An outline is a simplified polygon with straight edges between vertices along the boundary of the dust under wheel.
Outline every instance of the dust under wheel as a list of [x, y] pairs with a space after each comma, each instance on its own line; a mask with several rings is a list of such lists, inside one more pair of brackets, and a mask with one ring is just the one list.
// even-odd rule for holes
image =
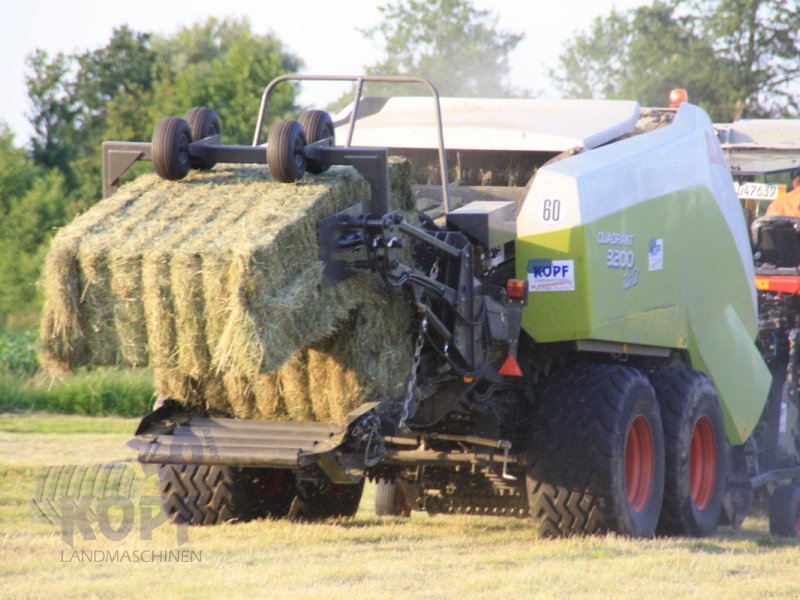
[[[221, 120], [217, 113], [209, 108], [201, 107], [193, 107], [186, 112], [184, 117], [191, 129], [191, 140], [196, 141], [201, 140], [214, 135], [221, 135], [222, 131]], [[207, 170], [212, 168], [216, 163], [215, 161], [203, 158], [190, 157], [191, 167], [196, 169]]]
[[176, 465], [168, 464], [159, 466], [158, 474], [163, 508], [173, 522], [203, 525], [217, 524], [229, 521], [246, 521], [267, 517], [281, 518], [287, 515], [295, 493], [294, 476], [287, 470], [201, 465]]
[[391, 481], [384, 479], [378, 479], [376, 483], [375, 506], [376, 515], [381, 516], [399, 516], [408, 517], [411, 513], [411, 507], [406, 500], [405, 496], [397, 481]]
[[[312, 144], [329, 137], [331, 141], [330, 145], [335, 145], [335, 130], [332, 118], [328, 112], [320, 110], [307, 110], [301, 114], [298, 120], [305, 132], [308, 144]], [[307, 167], [308, 172], [315, 174], [323, 173], [329, 169], [330, 165], [320, 163], [319, 161], [308, 160]]]
[[528, 453], [526, 482], [530, 514], [540, 535], [550, 537], [611, 531], [633, 537], [649, 537], [654, 534], [662, 501], [664, 477], [664, 447], [661, 420], [653, 389], [645, 376], [636, 369], [617, 365], [583, 364], [564, 369], [551, 376], [539, 396]]
[[720, 519], [726, 483], [728, 453], [721, 410], [716, 390], [705, 375], [684, 367], [662, 367], [653, 370], [649, 376], [661, 408], [665, 441], [665, 491], [658, 532], [664, 534], [706, 536], [712, 534]]
[[160, 119], [155, 128], [152, 139], [152, 160], [156, 173], [164, 179], [173, 180], [180, 180], [187, 175], [191, 167], [191, 162], [189, 152], [189, 145], [192, 141], [190, 125], [183, 119], [171, 116]]
[[786, 537], [800, 537], [800, 486], [792, 484], [782, 484], [776, 487], [770, 498], [769, 513], [770, 533], [777, 536]]
[[286, 183], [294, 183], [303, 177], [307, 167], [307, 161], [304, 153], [304, 149], [307, 143], [305, 133], [301, 124], [297, 121], [283, 120], [274, 124], [269, 133], [267, 148], [267, 163], [274, 179]]

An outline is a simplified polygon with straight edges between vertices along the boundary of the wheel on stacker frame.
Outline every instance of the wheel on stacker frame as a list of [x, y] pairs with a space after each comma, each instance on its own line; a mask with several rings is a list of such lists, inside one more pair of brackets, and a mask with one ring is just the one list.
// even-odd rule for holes
[[303, 177], [307, 167], [307, 161], [303, 151], [307, 144], [306, 137], [303, 127], [298, 121], [284, 120], [274, 124], [269, 132], [267, 148], [267, 162], [273, 178], [278, 181], [285, 183], [294, 183]]
[[376, 515], [381, 516], [396, 516], [409, 517], [412, 511], [411, 507], [407, 502], [402, 490], [396, 479], [392, 481], [381, 478], [376, 481], [375, 510]]
[[191, 128], [187, 121], [177, 117], [171, 116], [162, 118], [157, 124], [153, 132], [151, 148], [153, 165], [156, 172], [161, 178], [171, 180], [179, 180], [184, 178], [188, 173], [191, 167], [191, 161], [189, 153], [189, 145], [192, 141]]
[[655, 531], [662, 502], [664, 479], [664, 448], [661, 418], [654, 392], [647, 378], [639, 370], [619, 365], [597, 364], [579, 364], [561, 370], [550, 377], [539, 395], [528, 451], [526, 481], [530, 514], [539, 535], [549, 537], [614, 532], [631, 537], [652, 537]]
[[158, 474], [163, 507], [167, 515], [173, 522], [200, 525], [209, 525], [232, 521], [246, 521], [266, 517], [279, 518], [287, 516], [295, 493], [294, 475], [289, 470], [203, 465], [164, 464], [159, 466]]
[[706, 536], [713, 533], [720, 519], [726, 484], [728, 452], [720, 403], [714, 386], [705, 375], [682, 366], [655, 368], [648, 374], [661, 408], [665, 445], [665, 489], [661, 515], [657, 530], [659, 534]]
[[793, 484], [781, 484], [776, 487], [771, 496], [769, 506], [769, 512], [770, 534], [785, 537], [800, 537], [800, 486]]
[[[329, 113], [325, 111], [312, 109], [306, 111], [301, 114], [298, 120], [305, 132], [308, 144], [312, 144], [326, 138], [331, 138], [331, 145], [335, 145], [335, 129], [332, 118]], [[319, 161], [308, 160], [307, 165], [307, 171], [314, 174], [320, 174], [328, 170], [330, 165], [320, 163]]]
[[289, 512], [289, 517], [307, 521], [314, 521], [335, 518], [352, 518], [358, 510], [364, 487], [363, 478], [359, 483], [351, 484], [336, 484], [325, 481], [314, 484], [307, 482], [298, 483], [298, 492]]
[[[214, 135], [222, 135], [221, 119], [216, 112], [206, 107], [193, 107], [185, 113], [184, 118], [190, 126], [191, 130], [191, 140], [196, 141], [201, 140]], [[216, 161], [200, 158], [190, 157], [191, 168], [209, 171], [216, 163]]]

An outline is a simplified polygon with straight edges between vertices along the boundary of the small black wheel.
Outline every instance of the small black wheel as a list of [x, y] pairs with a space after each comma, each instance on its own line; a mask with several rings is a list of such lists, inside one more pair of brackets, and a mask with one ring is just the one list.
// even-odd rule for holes
[[376, 484], [375, 507], [376, 516], [398, 516], [409, 517], [411, 513], [411, 507], [407, 502], [404, 494], [397, 481], [391, 481], [383, 479], [378, 479]]
[[[185, 113], [184, 118], [189, 124], [191, 129], [191, 137], [193, 141], [198, 141], [214, 135], [221, 135], [222, 131], [221, 120], [217, 113], [210, 109], [203, 107], [195, 107], [190, 109]], [[206, 170], [211, 169], [217, 162], [203, 158], [190, 157], [191, 166], [195, 169]]]
[[770, 499], [769, 510], [770, 533], [775, 536], [788, 537], [800, 537], [800, 486], [792, 484], [782, 484], [776, 487]]
[[720, 519], [726, 483], [728, 452], [721, 409], [715, 388], [705, 375], [684, 367], [658, 367], [648, 374], [661, 408], [665, 439], [666, 463], [664, 500], [657, 532], [661, 534], [707, 536], [713, 533]]
[[303, 152], [307, 144], [306, 137], [303, 127], [298, 121], [284, 120], [274, 124], [269, 133], [267, 148], [267, 162], [274, 179], [284, 183], [294, 183], [303, 177], [307, 167], [307, 161]]
[[352, 518], [358, 510], [364, 487], [364, 480], [354, 484], [334, 484], [326, 481], [317, 483], [303, 482], [298, 484], [297, 494], [289, 513], [289, 517], [307, 521], [315, 521], [333, 518]]
[[155, 128], [152, 139], [152, 159], [156, 173], [163, 179], [174, 180], [183, 179], [188, 173], [191, 167], [191, 162], [189, 152], [189, 145], [192, 141], [190, 125], [183, 119], [171, 116], [160, 119]]
[[173, 522], [200, 525], [210, 525], [233, 521], [247, 521], [264, 517], [280, 518], [288, 514], [295, 492], [294, 475], [289, 471], [276, 469], [228, 467], [229, 466], [167, 464], [159, 466], [158, 474], [163, 505], [165, 512]]
[[[302, 113], [298, 119], [306, 134], [308, 144], [312, 144], [329, 137], [331, 146], [335, 145], [335, 129], [332, 118], [329, 113], [325, 111], [312, 109]], [[317, 161], [309, 160], [307, 166], [308, 173], [319, 174], [328, 170], [330, 165], [320, 163]]]

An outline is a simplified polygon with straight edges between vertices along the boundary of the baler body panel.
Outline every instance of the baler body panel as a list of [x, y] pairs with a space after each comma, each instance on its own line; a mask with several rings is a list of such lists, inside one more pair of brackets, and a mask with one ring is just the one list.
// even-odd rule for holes
[[753, 266], [746, 226], [721, 149], [705, 114], [693, 106], [683, 105], [672, 125], [545, 166], [538, 172], [518, 217], [516, 275], [529, 281], [530, 301], [523, 315], [523, 329], [540, 343], [589, 339], [687, 350], [693, 368], [708, 373], [720, 393], [729, 441], [741, 444], [759, 420], [769, 388], [770, 376], [753, 342], [758, 329]]

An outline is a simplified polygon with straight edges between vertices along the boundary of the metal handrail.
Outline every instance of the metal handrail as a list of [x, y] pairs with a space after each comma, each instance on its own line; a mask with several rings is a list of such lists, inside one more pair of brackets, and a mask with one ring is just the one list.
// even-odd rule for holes
[[451, 208], [448, 181], [448, 170], [446, 152], [444, 142], [439, 92], [433, 83], [423, 77], [399, 76], [349, 75], [318, 75], [288, 74], [273, 79], [265, 89], [263, 93], [252, 145], [260, 146], [268, 101], [273, 90], [278, 84], [289, 81], [348, 81], [356, 83], [356, 89], [354, 105], [350, 118], [347, 140], [347, 146], [351, 145], [363, 90], [363, 83], [368, 82], [397, 83], [409, 83], [423, 85], [430, 93], [434, 100], [437, 124], [439, 161], [445, 214], [450, 212]]

